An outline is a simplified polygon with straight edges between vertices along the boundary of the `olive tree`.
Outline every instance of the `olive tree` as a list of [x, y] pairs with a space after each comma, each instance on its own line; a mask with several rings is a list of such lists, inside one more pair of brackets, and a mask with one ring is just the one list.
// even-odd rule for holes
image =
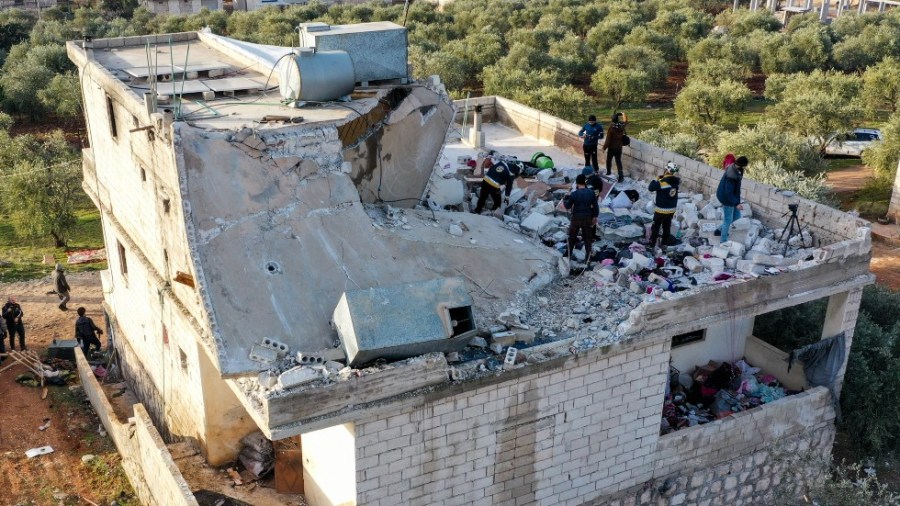
[[719, 125], [726, 119], [743, 110], [751, 97], [751, 92], [744, 84], [728, 79], [717, 82], [698, 80], [689, 80], [687, 85], [680, 91], [674, 103], [676, 115], [683, 120], [703, 123], [709, 125]]
[[649, 74], [642, 70], [629, 69], [610, 66], [602, 66], [592, 77], [591, 86], [602, 98], [608, 100], [613, 104], [613, 108], [618, 110], [624, 102], [635, 102], [644, 100], [653, 86], [653, 80]]
[[806, 72], [827, 67], [831, 58], [832, 42], [827, 27], [820, 24], [805, 26], [790, 33], [786, 33], [772, 38], [761, 48], [760, 61], [763, 72], [768, 74], [775, 73], [785, 73]]
[[862, 109], [860, 98], [862, 83], [861, 77], [831, 71], [816, 71], [808, 74], [775, 74], [767, 79], [765, 97], [776, 102], [767, 108], [768, 117], [777, 119], [782, 128], [806, 139], [822, 153], [833, 135], [848, 132], [858, 124]]
[[862, 157], [866, 165], [873, 168], [877, 176], [892, 181], [895, 176], [898, 164], [900, 161], [900, 112], [895, 112], [881, 128], [882, 140], [875, 143], [863, 152]]
[[900, 58], [887, 58], [878, 64], [868, 68], [863, 76], [863, 99], [869, 112], [873, 113], [879, 109], [886, 109], [892, 112], [897, 112], [900, 107]]

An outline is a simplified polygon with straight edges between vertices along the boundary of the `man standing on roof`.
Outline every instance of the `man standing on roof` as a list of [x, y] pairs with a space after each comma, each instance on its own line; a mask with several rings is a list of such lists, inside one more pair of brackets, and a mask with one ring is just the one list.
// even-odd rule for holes
[[739, 156], [732, 165], [727, 166], [717, 189], [716, 197], [722, 203], [724, 217], [721, 229], [715, 232], [716, 236], [721, 236], [721, 242], [725, 242], [729, 240], [729, 230], [733, 221], [740, 219], [742, 207], [740, 196], [742, 179], [746, 168], [749, 162], [746, 156]]
[[565, 197], [563, 204], [565, 208], [572, 213], [569, 230], [568, 243], [568, 253], [572, 255], [579, 233], [584, 243], [586, 264], [590, 267], [594, 229], [597, 223], [599, 214], [599, 205], [594, 191], [586, 187], [586, 178], [584, 174], [579, 174], [576, 179], [576, 189]]
[[62, 264], [57, 263], [52, 274], [53, 281], [55, 290], [60, 300], [59, 309], [64, 311], [67, 310], [66, 304], [70, 299], [70, 287], [67, 282]]
[[[484, 175], [476, 207], [474, 211], [475, 214], [480, 214], [483, 210], [489, 196], [492, 200], [492, 211], [498, 209], [503, 201], [508, 199], [511, 192], [514, 181], [519, 175], [521, 171], [519, 164], [509, 162], [502, 160], [492, 163], [492, 158], [486, 157], [482, 165], [482, 169], [490, 167]], [[505, 188], [505, 196], [501, 196], [501, 188]]]
[[598, 161], [598, 141], [604, 137], [602, 124], [598, 123], [595, 115], [590, 115], [586, 124], [579, 130], [578, 137], [583, 139], [583, 147], [585, 164], [583, 165], [592, 167], [595, 170], [599, 170]]
[[618, 182], [623, 182], [624, 178], [621, 158], [626, 134], [627, 119], [623, 113], [615, 112], [611, 118], [612, 124], [608, 127], [602, 150], [606, 151], [606, 174], [611, 175], [612, 160], [615, 159], [618, 173]]
[[653, 222], [651, 227], [650, 248], [655, 248], [661, 228], [662, 231], [662, 246], [672, 243], [671, 224], [677, 207], [680, 178], [676, 176], [680, 168], [670, 160], [666, 165], [665, 172], [649, 184], [649, 191], [655, 192], [655, 208]]

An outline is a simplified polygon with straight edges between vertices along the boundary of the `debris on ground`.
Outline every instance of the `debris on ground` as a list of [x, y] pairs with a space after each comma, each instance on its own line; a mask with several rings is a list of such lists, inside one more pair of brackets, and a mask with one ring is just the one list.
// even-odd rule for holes
[[28, 458], [33, 458], [42, 455], [53, 453], [54, 449], [50, 446], [45, 446], [29, 449], [25, 453]]

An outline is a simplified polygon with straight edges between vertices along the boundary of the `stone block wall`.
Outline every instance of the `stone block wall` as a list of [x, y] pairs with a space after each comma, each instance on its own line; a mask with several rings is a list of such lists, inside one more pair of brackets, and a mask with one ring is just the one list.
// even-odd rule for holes
[[357, 500], [359, 504], [708, 504], [762, 504], [771, 499], [785, 472], [796, 485], [821, 474], [812, 462], [796, 458], [802, 450], [827, 459], [834, 437], [832, 394], [820, 387], [714, 422], [662, 436], [658, 435], [669, 350], [668, 339], [648, 341], [630, 347], [623, 345], [567, 361], [558, 368], [508, 381], [499, 382], [406, 408], [391, 416], [376, 416], [356, 421]]
[[[751, 205], [755, 214], [773, 228], [782, 228], [787, 220], [782, 215], [788, 211], [788, 204], [799, 200], [800, 206], [798, 215], [803, 225], [808, 225], [820, 245], [851, 241], [841, 245], [852, 249], [857, 245], [864, 245], [867, 253], [869, 241], [868, 222], [826, 205], [795, 197], [788, 198], [771, 186], [753, 181], [751, 172], [744, 181], [742, 188], [744, 197]], [[722, 170], [640, 141], [632, 136], [632, 144], [623, 151], [623, 165], [626, 174], [636, 179], [650, 180], [658, 176], [667, 161], [673, 161], [681, 167], [682, 187], [688, 190], [713, 196], [722, 174]], [[558, 147], [581, 155], [581, 141], [576, 135], [581, 126], [501, 97], [480, 97], [479, 101], [487, 109], [492, 99], [496, 113], [496, 120], [529, 136], [554, 143]], [[900, 190], [895, 190], [893, 199], [898, 201], [892, 209], [900, 212]], [[604, 125], [608, 119], [600, 118]]]
[[[868, 233], [861, 237], [860, 229], [868, 230], [868, 225], [866, 221], [829, 206], [797, 197], [786, 197], [774, 187], [752, 180], [753, 174], [748, 171], [742, 185], [742, 194], [744, 199], [749, 202], [755, 215], [772, 228], [782, 228], [786, 222], [785, 214], [790, 203], [799, 203], [798, 216], [802, 225], [807, 226], [819, 242], [816, 246], [841, 242], [846, 240], [868, 242]], [[648, 180], [658, 176], [666, 162], [673, 161], [681, 167], [682, 188], [708, 195], [714, 195], [722, 175], [722, 170], [632, 138], [632, 144], [624, 149], [623, 162], [626, 173], [635, 178]]]
[[76, 362], [81, 385], [103, 425], [112, 439], [121, 457], [124, 471], [141, 503], [150, 506], [197, 506], [197, 502], [143, 405], [139, 403], [134, 405], [134, 416], [126, 422], [118, 419], [110, 403], [80, 349], [76, 349]]
[[657, 339], [636, 345], [616, 347], [566, 361], [563, 365], [540, 373], [464, 391], [403, 410], [392, 416], [371, 418], [356, 421], [357, 503], [370, 505], [407, 504], [447, 505], [454, 504], [577, 504], [628, 488], [652, 478], [669, 354], [669, 341]]

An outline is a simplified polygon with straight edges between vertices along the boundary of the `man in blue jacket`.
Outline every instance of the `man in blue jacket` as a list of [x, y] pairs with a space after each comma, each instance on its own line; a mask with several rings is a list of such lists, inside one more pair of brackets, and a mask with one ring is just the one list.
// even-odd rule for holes
[[741, 184], [744, 172], [749, 162], [745, 156], [739, 156], [732, 165], [727, 166], [718, 186], [716, 196], [723, 206], [724, 219], [721, 229], [716, 231], [714, 235], [721, 236], [721, 242], [725, 242], [729, 240], [729, 230], [733, 221], [740, 219], [741, 215], [740, 210], [743, 209], [740, 198]]
[[651, 227], [650, 248], [655, 248], [661, 228], [662, 232], [662, 245], [672, 244], [671, 225], [677, 207], [680, 178], [676, 176], [680, 168], [670, 160], [666, 166], [665, 172], [655, 180], [650, 183], [648, 189], [656, 194], [655, 201], [655, 207], [653, 223]]
[[596, 172], [598, 169], [598, 141], [604, 137], [602, 124], [598, 123], [595, 115], [590, 115], [587, 122], [578, 133], [579, 138], [583, 138], [583, 147], [585, 162], [585, 166], [591, 166]]
[[[515, 163], [510, 163], [500, 160], [493, 164], [491, 158], [485, 158], [483, 164], [483, 168], [490, 164], [490, 168], [485, 173], [474, 213], [480, 215], [489, 196], [492, 200], [492, 206], [491, 210], [495, 210], [500, 207], [502, 201], [508, 198], [511, 193], [514, 180], [519, 176], [521, 171], [519, 165]], [[505, 198], [501, 194], [501, 188], [505, 188]]]
[[586, 262], [589, 266], [592, 253], [592, 248], [594, 229], [597, 223], [599, 214], [599, 207], [596, 194], [586, 187], [586, 178], [584, 174], [576, 176], [576, 189], [564, 198], [564, 207], [572, 213], [569, 230], [568, 249], [570, 256], [574, 249], [579, 233], [584, 243]]

